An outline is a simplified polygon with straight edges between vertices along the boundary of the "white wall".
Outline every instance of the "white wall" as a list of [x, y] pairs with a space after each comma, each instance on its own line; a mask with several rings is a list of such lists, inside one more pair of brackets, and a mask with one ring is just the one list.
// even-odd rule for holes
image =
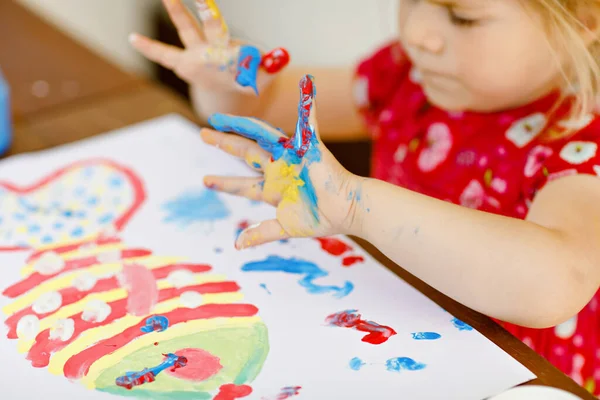
[[[259, 45], [269, 48], [283, 46], [290, 50], [293, 63], [307, 65], [333, 65], [348, 64], [396, 32], [397, 0], [217, 0], [234, 34], [239, 33], [242, 38], [252, 40]], [[159, 0], [18, 0], [101, 54], [126, 69], [142, 73], [148, 72], [148, 64], [128, 45], [127, 36], [132, 31], [146, 33], [151, 30], [151, 10], [161, 4]], [[193, 0], [186, 0], [189, 5], [193, 7]]]

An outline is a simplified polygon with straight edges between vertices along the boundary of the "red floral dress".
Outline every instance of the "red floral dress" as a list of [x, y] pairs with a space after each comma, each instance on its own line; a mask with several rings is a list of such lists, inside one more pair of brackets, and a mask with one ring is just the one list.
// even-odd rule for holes
[[[529, 105], [508, 111], [484, 114], [471, 112], [457, 113], [447, 112], [428, 103], [419, 83], [420, 79], [397, 42], [392, 42], [361, 62], [357, 68], [354, 88], [356, 101], [374, 139], [372, 175], [376, 178], [437, 198], [472, 208], [512, 217], [524, 219], [536, 192], [551, 180], [578, 173], [600, 175], [600, 118], [590, 115], [576, 122], [564, 120], [566, 107], [549, 114], [558, 97], [550, 95]], [[554, 328], [537, 330], [506, 324], [507, 329], [592, 393], [600, 395], [600, 321], [598, 309], [600, 291], [576, 317]], [[567, 128], [574, 129], [575, 134], [561, 135]]]

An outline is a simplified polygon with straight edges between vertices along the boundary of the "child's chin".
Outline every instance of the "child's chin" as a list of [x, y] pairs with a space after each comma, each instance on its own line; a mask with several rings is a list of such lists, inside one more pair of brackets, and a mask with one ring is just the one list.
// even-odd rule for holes
[[468, 107], [465, 103], [458, 100], [457, 96], [453, 96], [451, 92], [447, 92], [442, 93], [434, 89], [429, 88], [424, 85], [423, 90], [425, 95], [429, 103], [436, 107], [444, 110], [450, 112], [461, 112], [465, 111]]

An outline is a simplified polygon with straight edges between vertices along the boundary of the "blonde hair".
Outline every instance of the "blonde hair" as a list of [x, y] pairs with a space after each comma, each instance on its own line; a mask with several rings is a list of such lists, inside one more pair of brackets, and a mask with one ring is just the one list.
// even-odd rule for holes
[[[600, 0], [521, 0], [527, 7], [532, 8], [541, 16], [548, 34], [549, 44], [554, 52], [558, 55], [566, 55], [567, 59], [563, 61], [563, 75], [565, 79], [564, 94], [561, 100], [565, 100], [566, 95], [571, 95], [572, 101], [567, 117], [563, 120], [566, 125], [577, 125], [578, 121], [582, 121], [594, 110], [600, 91], [600, 42], [597, 34], [600, 27]], [[569, 134], [572, 129], [568, 129], [564, 134]], [[590, 16], [589, 20], [584, 19], [586, 15]], [[591, 42], [586, 38], [592, 38]]]

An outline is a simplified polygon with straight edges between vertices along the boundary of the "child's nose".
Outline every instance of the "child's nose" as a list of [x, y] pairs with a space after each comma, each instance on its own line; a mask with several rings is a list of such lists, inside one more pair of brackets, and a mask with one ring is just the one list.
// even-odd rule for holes
[[404, 23], [401, 29], [401, 34], [406, 44], [417, 49], [431, 53], [438, 54], [442, 52], [445, 44], [442, 36], [436, 26], [435, 15], [434, 10], [427, 8], [429, 7], [424, 1], [413, 7], [404, 18]]

